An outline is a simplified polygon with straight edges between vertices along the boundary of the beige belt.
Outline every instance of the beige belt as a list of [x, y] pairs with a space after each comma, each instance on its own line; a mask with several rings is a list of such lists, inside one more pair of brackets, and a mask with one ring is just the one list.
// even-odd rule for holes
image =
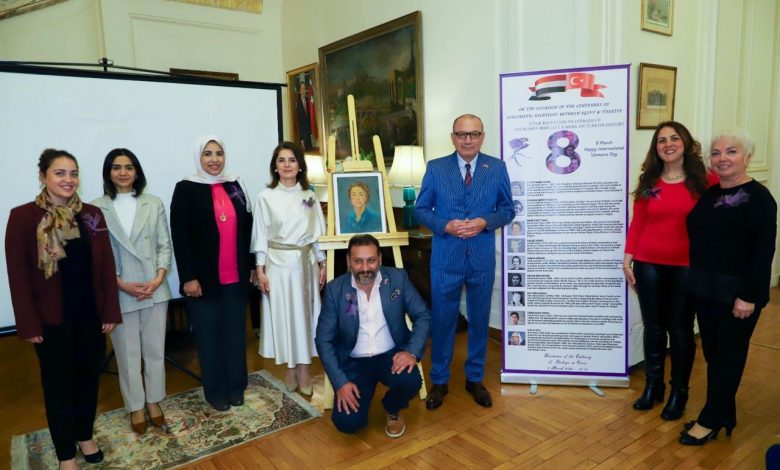
[[303, 276], [305, 285], [303, 291], [304, 293], [305, 313], [309, 319], [313, 319], [312, 305], [313, 293], [312, 291], [313, 277], [312, 267], [309, 261], [310, 256], [309, 256], [313, 246], [312, 244], [301, 246], [269, 241], [268, 244], [269, 249], [293, 251], [299, 251], [301, 255], [301, 259], [303, 271]]

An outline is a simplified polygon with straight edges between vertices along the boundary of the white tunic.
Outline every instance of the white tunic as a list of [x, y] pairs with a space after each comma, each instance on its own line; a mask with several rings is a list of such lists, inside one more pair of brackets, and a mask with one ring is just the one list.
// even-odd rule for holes
[[[300, 364], [310, 364], [312, 357], [316, 356], [314, 337], [317, 319], [320, 311], [319, 272], [317, 262], [325, 259], [325, 254], [319, 248], [316, 242], [325, 232], [325, 222], [320, 204], [312, 190], [302, 190], [299, 183], [289, 189], [280, 184], [276, 188], [263, 190], [255, 202], [252, 242], [251, 250], [255, 253], [258, 265], [265, 265], [265, 273], [269, 282], [269, 294], [262, 294], [262, 307], [259, 349], [259, 354], [268, 358], [275, 358], [276, 365], [285, 363], [290, 367]], [[308, 264], [309, 279], [304, 279], [304, 263]]]

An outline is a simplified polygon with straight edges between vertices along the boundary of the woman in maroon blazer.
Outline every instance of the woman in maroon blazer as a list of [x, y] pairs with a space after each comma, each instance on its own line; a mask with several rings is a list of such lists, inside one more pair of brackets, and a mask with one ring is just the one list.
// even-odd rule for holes
[[33, 343], [39, 360], [47, 419], [61, 469], [77, 469], [75, 458], [77, 445], [89, 464], [103, 461], [103, 455], [92, 437], [98, 394], [99, 376], [106, 346], [105, 337], [121, 321], [115, 267], [107, 229], [100, 208], [82, 203], [76, 191], [79, 185], [78, 165], [74, 156], [63, 150], [46, 149], [41, 155], [38, 165], [42, 190], [34, 201], [12, 209], [7, 226], [5, 245], [9, 281], [16, 324], [19, 338]]

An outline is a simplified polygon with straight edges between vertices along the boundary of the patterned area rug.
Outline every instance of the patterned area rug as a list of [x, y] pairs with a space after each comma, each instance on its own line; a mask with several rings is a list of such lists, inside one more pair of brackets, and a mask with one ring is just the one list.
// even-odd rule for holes
[[[245, 393], [245, 404], [225, 412], [217, 412], [204, 401], [201, 387], [167, 397], [162, 404], [166, 419], [166, 427], [161, 429], [150, 426], [145, 435], [139, 436], [130, 429], [128, 414], [123, 408], [100, 414], [95, 422], [95, 437], [106, 457], [102, 464], [88, 466], [97, 469], [133, 468], [138, 469], [167, 469], [179, 466], [319, 416], [319, 412], [298, 394], [287, 392], [282, 382], [264, 370], [249, 374], [249, 385]], [[12, 469], [46, 469], [57, 468], [58, 463], [48, 429], [43, 429], [21, 436], [14, 436], [12, 442]], [[87, 465], [79, 452], [77, 459], [80, 468]]]

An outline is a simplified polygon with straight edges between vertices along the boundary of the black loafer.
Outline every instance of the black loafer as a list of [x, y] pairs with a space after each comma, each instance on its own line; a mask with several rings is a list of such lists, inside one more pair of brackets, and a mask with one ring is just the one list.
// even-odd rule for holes
[[484, 407], [492, 407], [492, 399], [490, 393], [486, 388], [482, 382], [474, 382], [466, 381], [465, 389], [470, 393], [476, 403]]
[[426, 401], [426, 409], [433, 410], [439, 407], [443, 404], [444, 396], [446, 396], [448, 392], [448, 384], [434, 384], [429, 391]]
[[243, 396], [235, 398], [231, 398], [229, 401], [229, 404], [236, 407], [241, 406], [244, 404], [244, 400]]
[[228, 411], [230, 408], [230, 403], [226, 402], [218, 402], [216, 403], [209, 403], [212, 407], [214, 409], [221, 412]]

